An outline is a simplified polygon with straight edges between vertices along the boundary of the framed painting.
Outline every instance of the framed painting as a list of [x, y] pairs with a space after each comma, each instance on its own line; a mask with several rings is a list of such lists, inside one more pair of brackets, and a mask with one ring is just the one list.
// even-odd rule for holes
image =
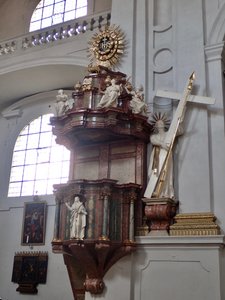
[[24, 245], [43, 245], [45, 242], [45, 228], [46, 222], [47, 206], [46, 202], [42, 201], [39, 201], [35, 202], [28, 202], [24, 203], [24, 209], [23, 224], [21, 244]]

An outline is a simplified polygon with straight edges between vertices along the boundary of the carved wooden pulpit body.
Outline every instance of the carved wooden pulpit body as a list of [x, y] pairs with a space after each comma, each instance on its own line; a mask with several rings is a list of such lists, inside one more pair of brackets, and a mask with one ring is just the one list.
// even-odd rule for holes
[[[65, 114], [59, 117], [52, 117], [51, 122], [57, 143], [64, 145], [71, 151], [70, 172], [68, 184], [55, 185], [56, 208], [54, 238], [52, 244], [53, 252], [63, 254], [68, 271], [75, 299], [88, 291], [94, 294], [101, 293], [104, 287], [103, 276], [112, 265], [122, 257], [135, 250], [134, 236], [137, 228], [142, 225], [142, 219], [143, 209], [141, 200], [146, 186], [146, 156], [151, 127], [147, 121], [147, 117], [140, 114], [133, 114], [130, 106], [131, 96], [125, 87], [127, 82], [125, 73], [115, 72], [99, 65], [98, 69], [86, 76], [82, 83], [77, 84], [72, 94], [74, 101], [73, 108], [68, 110]], [[71, 238], [71, 212], [66, 204], [71, 205], [75, 196], [78, 196], [86, 212], [86, 219], [83, 238]], [[114, 79], [120, 90], [116, 103], [109, 106], [98, 106], [107, 88], [109, 78]]]

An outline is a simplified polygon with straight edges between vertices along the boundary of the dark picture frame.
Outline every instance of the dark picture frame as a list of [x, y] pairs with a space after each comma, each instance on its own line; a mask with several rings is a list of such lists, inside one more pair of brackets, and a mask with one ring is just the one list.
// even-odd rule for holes
[[24, 205], [23, 226], [22, 232], [21, 243], [23, 245], [44, 245], [45, 243], [46, 216], [47, 212], [47, 205], [45, 201], [39, 201], [33, 202], [35, 201], [31, 202], [25, 202]]

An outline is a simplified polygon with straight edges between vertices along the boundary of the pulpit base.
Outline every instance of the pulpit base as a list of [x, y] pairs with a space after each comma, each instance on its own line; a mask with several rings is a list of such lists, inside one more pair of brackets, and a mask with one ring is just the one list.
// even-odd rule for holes
[[174, 216], [175, 216], [178, 204], [178, 202], [172, 199], [168, 198], [142, 198], [143, 202], [145, 202], [145, 213], [149, 226], [149, 231], [150, 231], [148, 235], [153, 236], [164, 236], [169, 235], [169, 228], [173, 221]]

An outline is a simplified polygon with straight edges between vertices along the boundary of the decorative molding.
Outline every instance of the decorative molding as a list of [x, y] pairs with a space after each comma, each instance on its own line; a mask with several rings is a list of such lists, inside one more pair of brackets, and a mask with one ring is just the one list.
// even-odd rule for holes
[[211, 28], [211, 30], [208, 36], [207, 40], [207, 44], [210, 45], [221, 43], [224, 39], [225, 18], [225, 4], [223, 4], [223, 6], [219, 9], [218, 13], [214, 19], [215, 20]]
[[173, 65], [172, 56], [173, 54], [170, 48], [168, 47], [163, 47], [159, 49], [157, 49], [154, 53], [153, 58], [154, 68], [154, 72], [157, 73], [161, 74], [162, 73], [166, 73], [170, 71], [172, 69]]
[[32, 32], [26, 35], [0, 43], [0, 56], [4, 57], [7, 55], [15, 54], [22, 51], [25, 51], [30, 48], [41, 47], [54, 43], [58, 41], [66, 40], [73, 37], [88, 31], [92, 31], [96, 28], [100, 28], [105, 25], [109, 25], [111, 16], [109, 11], [102, 13], [77, 19], [56, 25], [51, 27], [47, 29], [45, 28], [38, 31]]
[[177, 248], [190, 247], [194, 247], [199, 246], [207, 248], [208, 247], [213, 247], [215, 246], [224, 247], [225, 243], [225, 237], [224, 235], [202, 236], [151, 236], [147, 235], [149, 236], [144, 236], [140, 237], [136, 236], [135, 239], [137, 249], [141, 248], [145, 248], [149, 247], [154, 248], [162, 247], [165, 248], [173, 246]]
[[169, 25], [157, 25], [153, 27], [153, 31], [159, 33], [165, 32], [171, 29], [172, 29], [172, 24], [167, 24]]
[[220, 43], [208, 46], [205, 47], [205, 52], [206, 62], [210, 62], [220, 60], [222, 59], [222, 54], [224, 50], [224, 42], [222, 42]]
[[219, 226], [215, 223], [216, 219], [216, 217], [211, 213], [187, 213], [183, 214], [179, 214], [174, 218], [175, 222], [176, 223], [170, 226], [170, 235], [218, 235], [220, 234], [220, 230]]

